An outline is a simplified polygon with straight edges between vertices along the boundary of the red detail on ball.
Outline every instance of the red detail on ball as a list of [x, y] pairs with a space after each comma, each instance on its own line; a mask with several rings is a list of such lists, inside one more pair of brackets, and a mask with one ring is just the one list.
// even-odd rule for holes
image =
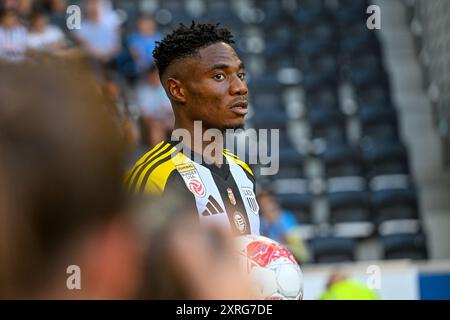
[[266, 267], [271, 261], [281, 258], [287, 258], [293, 262], [293, 263], [297, 264], [296, 260], [289, 251], [280, 245], [276, 243], [270, 243], [258, 241], [254, 241], [247, 245], [247, 255], [251, 261], [262, 267]]
[[188, 186], [189, 190], [200, 197], [201, 197], [205, 196], [206, 192], [206, 191], [202, 182], [197, 179], [191, 179], [189, 182]]

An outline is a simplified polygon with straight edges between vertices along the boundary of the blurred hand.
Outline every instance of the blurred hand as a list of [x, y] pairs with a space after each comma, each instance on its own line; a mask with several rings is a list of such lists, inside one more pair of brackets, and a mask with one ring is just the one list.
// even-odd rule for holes
[[239, 267], [236, 257], [236, 253], [233, 248], [231, 235], [221, 228], [213, 226], [205, 226], [195, 225], [175, 230], [171, 239], [170, 247], [175, 257], [175, 260], [180, 266], [185, 276], [188, 287], [191, 288], [191, 294], [193, 299], [207, 300], [247, 300], [254, 299], [254, 295], [249, 280], [246, 276], [243, 269]]

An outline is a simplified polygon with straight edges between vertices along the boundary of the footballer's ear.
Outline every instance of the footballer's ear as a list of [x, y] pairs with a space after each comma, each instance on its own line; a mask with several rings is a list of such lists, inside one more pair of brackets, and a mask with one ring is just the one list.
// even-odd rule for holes
[[174, 78], [168, 78], [166, 83], [167, 89], [167, 91], [172, 99], [177, 102], [180, 103], [185, 103], [186, 101], [186, 92], [184, 87], [181, 81]]

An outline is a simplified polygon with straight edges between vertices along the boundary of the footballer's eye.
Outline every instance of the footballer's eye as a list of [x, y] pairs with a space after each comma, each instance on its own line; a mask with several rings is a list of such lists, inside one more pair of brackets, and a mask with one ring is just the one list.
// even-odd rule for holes
[[246, 73], [242, 72], [240, 73], [238, 73], [238, 77], [242, 80], [246, 79]]
[[222, 74], [216, 74], [215, 76], [214, 74], [214, 79], [220, 81], [224, 79], [226, 77]]

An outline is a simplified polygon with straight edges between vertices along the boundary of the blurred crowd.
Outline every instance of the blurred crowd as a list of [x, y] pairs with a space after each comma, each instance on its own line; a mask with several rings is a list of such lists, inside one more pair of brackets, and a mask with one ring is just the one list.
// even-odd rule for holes
[[[125, 33], [122, 28], [122, 19], [114, 9], [110, 0], [86, 0], [80, 2], [81, 16], [77, 18], [66, 11], [70, 3], [65, 0], [1, 0], [0, 5], [0, 61], [19, 62], [25, 58], [37, 54], [45, 54], [59, 56], [87, 55], [98, 80], [102, 84], [105, 94], [116, 103], [118, 114], [127, 130], [130, 147], [144, 146], [150, 147], [167, 137], [173, 127], [174, 118], [169, 101], [160, 83], [157, 70], [154, 65], [152, 54], [156, 41], [163, 39], [152, 17], [143, 15], [138, 18], [132, 31]], [[75, 24], [72, 30], [69, 20]], [[76, 25], [76, 21], [80, 22], [79, 29]]]

